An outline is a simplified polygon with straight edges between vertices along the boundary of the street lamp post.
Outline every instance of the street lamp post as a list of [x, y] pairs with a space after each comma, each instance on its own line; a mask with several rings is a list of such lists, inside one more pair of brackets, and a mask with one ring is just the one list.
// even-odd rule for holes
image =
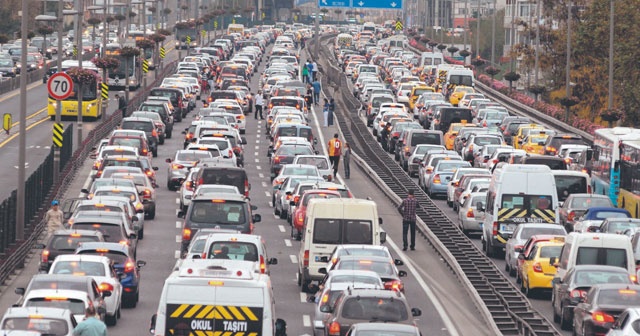
[[[566, 61], [566, 72], [565, 77], [566, 75], [565, 91], [567, 99], [571, 97], [570, 67], [571, 53], [571, 24], [572, 8], [572, 4], [571, 0], [568, 2], [567, 19], [567, 28]], [[570, 107], [567, 105], [565, 108], [565, 122], [568, 122], [569, 117], [569, 113]]]
[[481, 16], [480, 12], [481, 8], [481, 0], [478, 0], [477, 4], [476, 23], [476, 37], [475, 35], [476, 41], [476, 58], [479, 58], [480, 56], [480, 20]]
[[[77, 98], [78, 102], [77, 113], [77, 142], [78, 146], [82, 146], [83, 138], [83, 90], [84, 92], [83, 84], [80, 82], [76, 83], [78, 88], [77, 91]], [[83, 38], [82, 33], [83, 29], [82, 18], [82, 8], [78, 8], [78, 14], [76, 17], [78, 30], [75, 33], [77, 41], [77, 54], [78, 68], [81, 72], [83, 69]]]
[[15, 240], [20, 241], [24, 239], [25, 219], [25, 203], [26, 189], [25, 182], [26, 170], [25, 166], [26, 162], [26, 126], [27, 104], [27, 77], [26, 73], [27, 55], [28, 14], [28, 1], [22, 1], [21, 22], [21, 64], [22, 68], [20, 78], [20, 117], [19, 134], [18, 179], [15, 231], [16, 235]]
[[[539, 51], [540, 43], [540, 18], [541, 4], [542, 0], [536, 0], [537, 4], [536, 5], [536, 34], [535, 57], [534, 66], [535, 70], [534, 75], [534, 81], [536, 86], [538, 86], [539, 76], [539, 57], [540, 49]], [[537, 99], [538, 94], [535, 98]]]
[[496, 30], [496, 4], [497, 0], [493, 0], [492, 21], [492, 28], [491, 49], [491, 66], [494, 66], [495, 62], [495, 50]]
[[614, 66], [614, 15], [615, 9], [614, 0], [610, 0], [610, 11], [609, 34], [609, 63], [608, 76], [609, 74], [608, 83], [608, 96], [607, 109], [613, 109], [613, 88]]

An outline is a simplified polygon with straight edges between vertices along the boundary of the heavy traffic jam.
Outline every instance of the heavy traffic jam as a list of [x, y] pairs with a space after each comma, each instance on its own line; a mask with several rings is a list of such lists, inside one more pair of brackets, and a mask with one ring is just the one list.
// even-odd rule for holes
[[[338, 133], [327, 151], [315, 111], [338, 119], [341, 113], [356, 113], [380, 144], [415, 181], [415, 190], [422, 189], [442, 208], [471, 242], [505, 269], [528, 298], [549, 300], [555, 324], [578, 335], [640, 335], [640, 289], [636, 267], [640, 259], [640, 205], [636, 190], [640, 130], [620, 127], [597, 130], [592, 145], [576, 134], [563, 133], [492, 100], [475, 87], [473, 69], [447, 64], [441, 52], [414, 52], [405, 36], [383, 25], [367, 24], [344, 26], [322, 26], [322, 36], [332, 36], [327, 45], [335, 59], [323, 60], [322, 67], [335, 66], [348, 78], [349, 94], [362, 106], [358, 111], [345, 111], [337, 92], [335, 103], [321, 102], [319, 90], [322, 74], [303, 46], [313, 38], [313, 28], [301, 24], [254, 27], [230, 24], [225, 32], [201, 47], [176, 44], [183, 56], [161, 85], [151, 89], [145, 101], [127, 111], [119, 126], [93, 150], [90, 176], [80, 196], [52, 202], [52, 209], [62, 212], [64, 227], [51, 231], [40, 246], [38, 273], [15, 291], [19, 298], [0, 321], [1, 330], [36, 331], [35, 335], [72, 335], [90, 307], [110, 329], [137, 306], [144, 281], [165, 283], [153, 299], [156, 312], [129, 334], [176, 335], [287, 335], [287, 323], [277, 311], [271, 276], [278, 271], [278, 260], [256, 229], [266, 212], [258, 213], [258, 204], [269, 202], [296, 248], [297, 286], [315, 310], [307, 332], [324, 336], [367, 335], [427, 335], [433, 332], [415, 323], [425, 308], [410, 306], [404, 280], [408, 275], [403, 258], [393, 254], [376, 201], [355, 197], [345, 181], [344, 162], [334, 159], [346, 154]], [[167, 279], [142, 278], [146, 268], [157, 267], [138, 258], [138, 244], [163, 221], [176, 221], [155, 213], [167, 207], [176, 208], [177, 223], [176, 261]], [[267, 198], [251, 192], [255, 177], [246, 170], [247, 135], [267, 134], [270, 184]], [[176, 194], [176, 204], [159, 204], [156, 193], [164, 188]], [[159, 157], [159, 148], [174, 143], [180, 148], [166, 158]], [[166, 180], [160, 180], [158, 170], [166, 170]], [[257, 127], [246, 119], [262, 120]]]

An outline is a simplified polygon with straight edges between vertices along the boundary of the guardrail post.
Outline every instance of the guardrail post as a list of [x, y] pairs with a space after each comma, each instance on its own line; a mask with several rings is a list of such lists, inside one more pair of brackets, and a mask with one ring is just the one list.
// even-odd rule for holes
[[16, 234], [15, 230], [17, 217], [16, 219], [17, 196], [17, 190], [13, 190], [9, 199], [9, 221], [8, 230], [9, 234], [8, 241], [8, 245], [13, 244], [16, 238]]
[[8, 237], [8, 233], [6, 229], [9, 225], [8, 214], [8, 201], [5, 199], [0, 205], [0, 253], [4, 253], [5, 249], [7, 245]]

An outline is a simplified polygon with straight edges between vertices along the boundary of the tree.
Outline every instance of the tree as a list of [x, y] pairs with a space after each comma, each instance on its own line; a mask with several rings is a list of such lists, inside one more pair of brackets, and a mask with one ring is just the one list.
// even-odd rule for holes
[[471, 53], [467, 50], [462, 50], [458, 52], [459, 55], [466, 59], [467, 57], [471, 55]]
[[342, 12], [343, 11], [339, 9], [335, 9], [337, 10], [334, 10], [334, 12], [337, 16], [338, 22], [340, 19], [340, 15]]
[[456, 52], [460, 49], [454, 46], [450, 46], [452, 47], [448, 47], [447, 50], [451, 55], [452, 58]]
[[489, 66], [484, 69], [486, 73], [491, 77], [493, 81], [495, 75], [496, 75], [502, 71], [498, 68], [491, 66]]
[[[492, 25], [492, 16], [486, 16], [482, 15], [480, 19], [480, 31], [479, 36], [480, 44], [479, 53], [473, 56], [479, 55], [484, 59], [490, 59], [491, 53]], [[495, 55], [503, 55], [503, 47], [505, 43], [505, 29], [501, 23], [504, 22], [505, 9], [496, 11], [496, 28]], [[470, 26], [471, 33], [473, 37], [472, 41], [474, 52], [479, 52], [475, 50], [475, 37], [477, 33], [477, 25], [474, 21]]]
[[535, 95], [535, 101], [538, 101], [539, 95], [544, 93], [546, 91], [546, 87], [541, 85], [532, 85], [528, 87], [528, 91]]
[[513, 84], [514, 81], [518, 81], [521, 77], [521, 75], [515, 72], [511, 71], [504, 75], [504, 79], [508, 81], [509, 83], [509, 90], [511, 93]]

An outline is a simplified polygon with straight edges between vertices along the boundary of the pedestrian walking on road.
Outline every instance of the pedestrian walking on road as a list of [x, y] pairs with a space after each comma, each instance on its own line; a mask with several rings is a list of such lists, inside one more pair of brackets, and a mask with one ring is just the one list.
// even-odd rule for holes
[[118, 109], [121, 110], [122, 114], [122, 118], [125, 118], [127, 115], [127, 103], [123, 93], [121, 92], [115, 95], [115, 97], [118, 102]]
[[308, 84], [309, 82], [309, 68], [305, 65], [304, 67], [303, 65], [302, 73], [303, 83]]
[[414, 191], [409, 189], [407, 198], [403, 200], [401, 204], [398, 207], [399, 212], [402, 214], [403, 218], [402, 222], [403, 224], [403, 251], [406, 251], [408, 246], [407, 237], [407, 233], [410, 232], [410, 236], [411, 240], [409, 246], [411, 250], [415, 250], [416, 217], [417, 200], [414, 196]]
[[345, 143], [344, 147], [343, 160], [343, 164], [344, 168], [345, 176], [346, 179], [350, 179], [350, 163], [351, 149], [349, 143]]
[[331, 97], [328, 107], [328, 126], [333, 126], [334, 122], [335, 103], [334, 99], [332, 98]]
[[263, 114], [264, 97], [263, 96], [262, 91], [258, 91], [258, 92], [255, 98], [255, 109], [254, 118], [258, 120], [258, 113], [260, 117], [260, 119], [264, 119]]
[[311, 83], [313, 80], [312, 73], [313, 75], [313, 60], [309, 61], [307, 61], [306, 65], [308, 72], [308, 83]]
[[311, 73], [312, 75], [312, 79], [314, 82], [317, 78], [318, 68], [317, 62], [316, 64], [315, 59], [312, 63]]
[[320, 93], [321, 91], [321, 85], [317, 78], [313, 81], [312, 85], [313, 89], [313, 103], [318, 106]]
[[47, 211], [45, 215], [44, 220], [47, 225], [48, 232], [51, 233], [57, 230], [64, 229], [63, 222], [64, 216], [63, 212], [59, 207], [59, 201], [54, 199], [51, 203], [51, 208]]
[[323, 109], [324, 123], [324, 127], [328, 127], [328, 121], [329, 107], [329, 103], [328, 99], [325, 98], [324, 101]]
[[73, 331], [73, 336], [107, 336], [107, 329], [105, 324], [101, 320], [97, 318], [96, 314], [96, 310], [93, 306], [89, 306], [85, 312], [85, 319], [76, 326]]
[[336, 133], [332, 139], [328, 143], [328, 151], [330, 163], [332, 164], [334, 177], [337, 176], [340, 158], [342, 150], [342, 144], [339, 139], [339, 135]]

